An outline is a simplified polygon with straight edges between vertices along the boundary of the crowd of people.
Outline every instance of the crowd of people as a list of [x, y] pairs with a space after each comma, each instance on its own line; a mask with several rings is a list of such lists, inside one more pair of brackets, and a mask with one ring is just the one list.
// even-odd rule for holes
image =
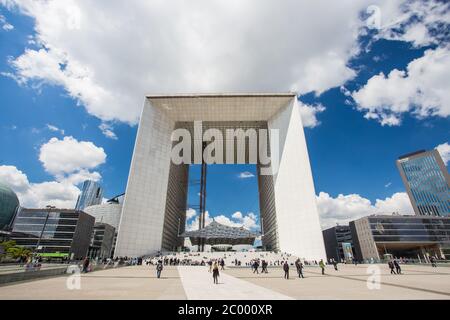
[[[328, 260], [314, 260], [310, 261], [299, 258], [287, 253], [263, 252], [221, 252], [207, 253], [203, 252], [183, 253], [173, 253], [159, 254], [148, 258], [139, 257], [135, 258], [131, 257], [117, 257], [113, 259], [103, 259], [100, 261], [92, 261], [87, 256], [81, 263], [81, 267], [83, 274], [92, 271], [94, 266], [100, 263], [106, 266], [111, 265], [138, 265], [155, 266], [157, 278], [161, 278], [162, 272], [165, 266], [207, 266], [208, 272], [212, 274], [213, 281], [216, 285], [220, 276], [220, 270], [224, 270], [227, 264], [232, 267], [249, 267], [253, 274], [265, 274], [269, 273], [269, 267], [276, 269], [282, 268], [284, 279], [289, 279], [290, 266], [295, 267], [298, 278], [304, 278], [304, 266], [316, 266], [320, 268], [322, 276], [326, 274], [326, 266], [333, 266], [334, 271], [339, 271], [338, 263], [352, 263], [356, 266], [360, 262], [353, 258], [351, 261], [338, 261], [332, 258]], [[388, 267], [391, 274], [402, 274], [401, 264], [407, 264], [409, 261], [403, 258], [393, 258], [388, 261]], [[437, 267], [437, 261], [434, 257], [430, 257], [430, 262], [432, 267]]]

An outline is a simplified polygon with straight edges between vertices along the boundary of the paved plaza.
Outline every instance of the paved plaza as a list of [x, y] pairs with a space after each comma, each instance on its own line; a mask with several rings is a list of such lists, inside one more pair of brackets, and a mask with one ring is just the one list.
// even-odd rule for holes
[[81, 290], [68, 290], [66, 284], [69, 277], [63, 276], [0, 286], [0, 300], [11, 299], [135, 299], [214, 299], [218, 300], [273, 299], [429, 299], [450, 299], [450, 267], [433, 268], [423, 265], [403, 265], [403, 275], [390, 275], [386, 265], [377, 265], [380, 269], [380, 289], [369, 290], [367, 284], [368, 277], [367, 270], [368, 265], [339, 265], [339, 271], [335, 271], [330, 265], [326, 269], [326, 275], [321, 275], [319, 267], [305, 267], [305, 279], [299, 279], [296, 275], [294, 266], [290, 268], [290, 280], [284, 280], [281, 268], [269, 268], [268, 274], [253, 274], [251, 268], [231, 268], [221, 272], [219, 284], [213, 284], [212, 275], [206, 267], [195, 266], [165, 266], [161, 279], [156, 279], [155, 266], [132, 266], [93, 272], [81, 276]]

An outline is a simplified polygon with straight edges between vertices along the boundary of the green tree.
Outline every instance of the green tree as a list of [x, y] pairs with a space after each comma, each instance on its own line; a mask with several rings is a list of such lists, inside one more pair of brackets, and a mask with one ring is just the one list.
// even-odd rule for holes
[[6, 253], [4, 255], [14, 258], [14, 259], [22, 257], [27, 257], [31, 254], [31, 250], [18, 246], [17, 246], [15, 241], [5, 241], [0, 243], [0, 246], [3, 247], [3, 251]]

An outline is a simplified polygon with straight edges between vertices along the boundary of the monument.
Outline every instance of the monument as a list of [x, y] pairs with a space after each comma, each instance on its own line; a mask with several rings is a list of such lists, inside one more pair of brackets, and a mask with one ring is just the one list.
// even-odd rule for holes
[[[184, 232], [189, 168], [190, 163], [255, 163], [257, 167], [260, 211], [262, 230], [262, 244], [265, 250], [287, 252], [309, 260], [326, 258], [316, 203], [314, 186], [298, 102], [296, 93], [258, 93], [254, 94], [199, 94], [153, 95], [146, 97], [137, 134], [127, 185], [116, 245], [116, 256], [139, 256], [153, 254], [159, 251], [175, 251], [183, 245], [183, 239], [179, 236]], [[181, 137], [187, 133], [191, 146], [180, 153]], [[180, 163], [180, 158], [189, 160]], [[175, 161], [174, 155], [179, 156]]]

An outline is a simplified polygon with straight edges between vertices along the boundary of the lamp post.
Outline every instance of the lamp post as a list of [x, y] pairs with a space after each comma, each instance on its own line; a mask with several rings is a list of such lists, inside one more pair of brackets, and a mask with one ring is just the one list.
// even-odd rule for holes
[[54, 206], [47, 205], [46, 207], [47, 209], [46, 213], [47, 212], [45, 221], [39, 237], [37, 243], [35, 247], [35, 254], [38, 249], [39, 249], [40, 243], [48, 221], [51, 210], [57, 208]]

